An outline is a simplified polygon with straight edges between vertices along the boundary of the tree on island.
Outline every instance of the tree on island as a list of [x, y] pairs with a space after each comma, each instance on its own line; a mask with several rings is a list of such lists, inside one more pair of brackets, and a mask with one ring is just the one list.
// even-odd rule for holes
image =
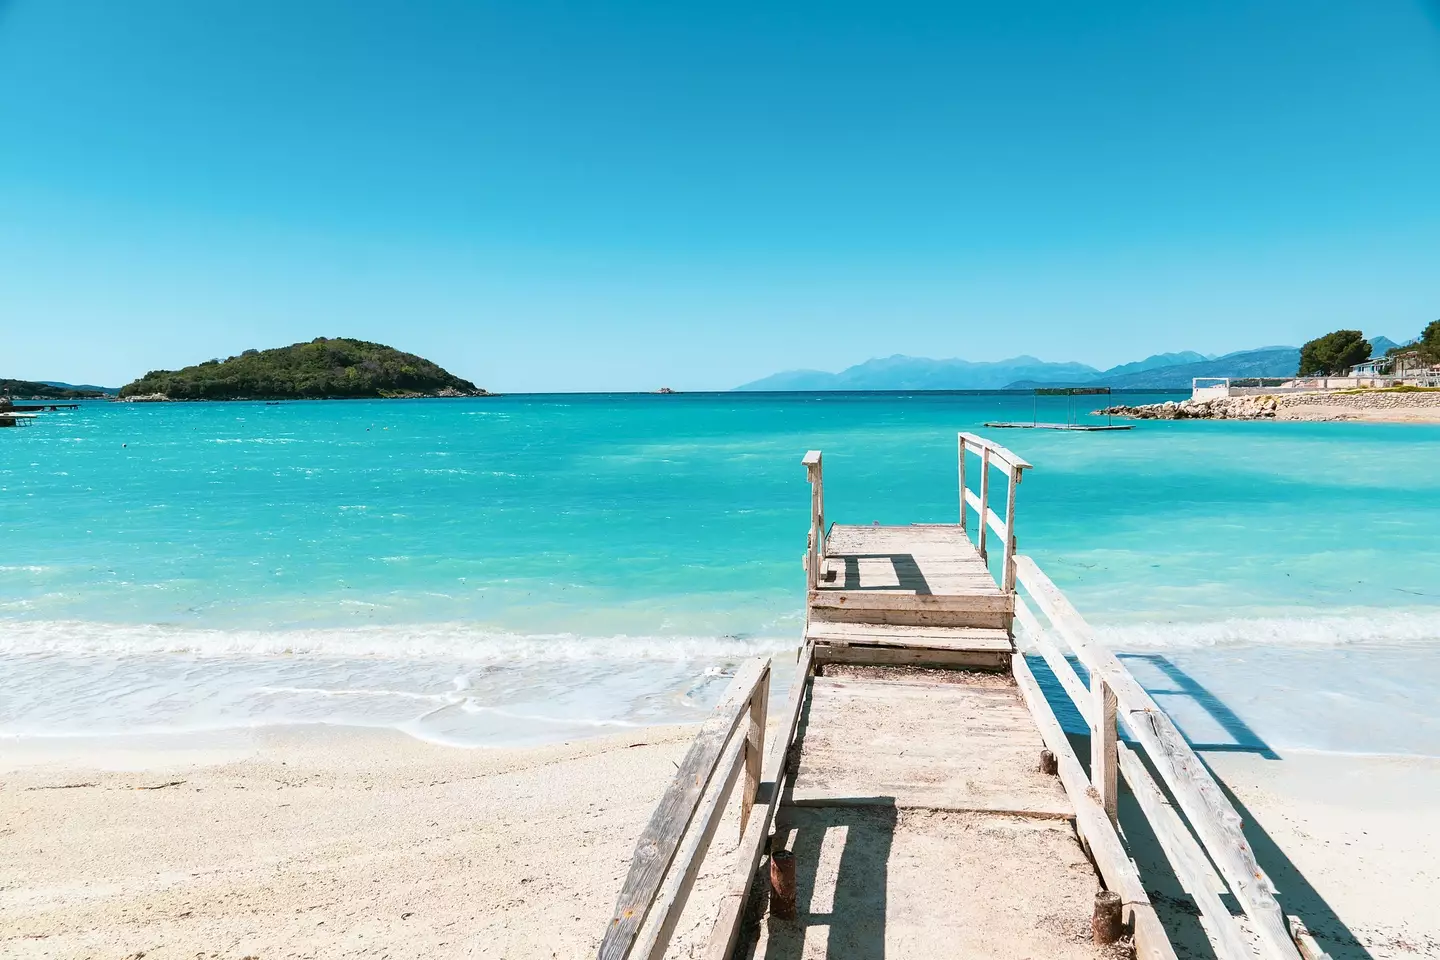
[[1359, 330], [1338, 330], [1305, 343], [1300, 350], [1299, 376], [1323, 375], [1328, 376], [1346, 374], [1352, 366], [1370, 359], [1371, 346]]

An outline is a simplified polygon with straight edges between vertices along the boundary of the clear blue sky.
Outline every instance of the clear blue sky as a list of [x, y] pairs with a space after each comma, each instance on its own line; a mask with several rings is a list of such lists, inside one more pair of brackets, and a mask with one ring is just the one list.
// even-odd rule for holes
[[493, 390], [724, 388], [788, 367], [834, 369], [889, 353], [991, 360], [1022, 353], [1103, 366], [1177, 348], [1215, 352], [1301, 340], [1344, 324], [1399, 339], [1440, 316], [1440, 11], [1432, 0], [1215, 2], [753, 3], [350, 2], [346, 0], [0, 0], [0, 375], [117, 384], [147, 371], [328, 334], [371, 338], [420, 353]]

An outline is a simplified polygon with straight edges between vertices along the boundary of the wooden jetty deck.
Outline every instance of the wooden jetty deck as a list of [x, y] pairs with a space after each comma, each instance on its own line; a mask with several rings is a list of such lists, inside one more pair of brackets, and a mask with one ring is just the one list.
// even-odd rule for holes
[[1038, 422], [997, 422], [984, 423], [986, 428], [1011, 429], [1037, 429], [1078, 432], [1097, 432], [1130, 430], [1134, 427], [1129, 424], [1089, 424]]
[[[599, 951], [601, 960], [664, 958], [730, 796], [740, 786], [740, 840], [703, 954], [707, 960], [914, 957], [930, 958], [1113, 957], [1117, 948], [1151, 960], [1173, 960], [1177, 953], [1118, 827], [1118, 790], [1125, 783], [1195, 906], [1216, 956], [1230, 960], [1314, 960], [1321, 955], [1298, 921], [1283, 916], [1230, 803], [1178, 730], [1115, 656], [1094, 642], [1089, 626], [1034, 562], [1016, 551], [1015, 496], [1029, 464], [994, 442], [959, 434], [959, 524], [825, 526], [821, 454], [813, 450], [803, 460], [811, 484], [811, 529], [806, 553], [807, 615], [795, 679], [765, 747], [771, 666], [768, 657], [746, 662], [698, 735], [642, 835]], [[1078, 757], [1032, 671], [1031, 659], [1044, 661], [1091, 730], [1088, 766]], [[991, 508], [992, 479], [1002, 477], [1002, 511]], [[1121, 723], [1134, 746], [1119, 742]]]

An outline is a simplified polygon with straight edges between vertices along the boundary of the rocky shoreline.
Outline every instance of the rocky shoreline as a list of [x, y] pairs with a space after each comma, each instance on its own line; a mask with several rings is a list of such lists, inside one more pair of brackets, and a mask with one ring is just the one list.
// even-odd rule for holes
[[1440, 422], [1440, 391], [1393, 392], [1376, 390], [1357, 392], [1325, 392], [1284, 394], [1177, 401], [1133, 406], [1118, 405], [1098, 410], [1097, 414], [1139, 419], [1180, 420], [1188, 419], [1253, 420], [1266, 419], [1320, 421], [1364, 420], [1402, 422]]

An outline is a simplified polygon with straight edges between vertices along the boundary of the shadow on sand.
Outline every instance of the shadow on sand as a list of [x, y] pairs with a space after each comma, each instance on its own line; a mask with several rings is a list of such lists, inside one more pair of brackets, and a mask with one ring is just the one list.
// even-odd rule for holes
[[[1276, 896], [1285, 915], [1299, 917], [1334, 960], [1374, 960], [1371, 954], [1218, 774], [1215, 778], [1244, 822], [1244, 832], [1259, 864], [1278, 890]], [[1216, 956], [1199, 920], [1199, 911], [1177, 879], [1145, 817], [1122, 779], [1119, 816], [1122, 831], [1154, 904], [1181, 959]], [[1152, 667], [1153, 671], [1135, 671], [1147, 690], [1172, 717], [1185, 711], [1176, 708], [1181, 700], [1201, 709], [1230, 739], [1224, 743], [1196, 742], [1178, 718], [1176, 724], [1197, 752], [1246, 752], [1282, 763], [1281, 757], [1251, 728], [1210, 691], [1161, 654], [1121, 654], [1122, 659]], [[1043, 660], [1030, 658], [1030, 663], [1088, 774], [1090, 751], [1089, 731]], [[1227, 893], [1223, 898], [1234, 914], [1241, 913], [1233, 897]], [[1072, 660], [1078, 674], [1088, 683], [1088, 675], [1082, 664]], [[1145, 681], [1146, 675], [1162, 677], [1168, 686]]]
[[[806, 954], [807, 939], [813, 957], [817, 942], [825, 944], [823, 955], [834, 960], [882, 960], [886, 955], [885, 941], [890, 857], [898, 816], [896, 806], [879, 804], [879, 798], [870, 798], [865, 805], [786, 808], [782, 822], [777, 824], [779, 838], [789, 837], [789, 846], [796, 858], [797, 917], [792, 921], [770, 920], [765, 960], [799, 960]], [[817, 896], [817, 889], [830, 892], [830, 903]], [[821, 873], [834, 871], [826, 882], [818, 883]], [[838, 866], [829, 862], [838, 853]]]

